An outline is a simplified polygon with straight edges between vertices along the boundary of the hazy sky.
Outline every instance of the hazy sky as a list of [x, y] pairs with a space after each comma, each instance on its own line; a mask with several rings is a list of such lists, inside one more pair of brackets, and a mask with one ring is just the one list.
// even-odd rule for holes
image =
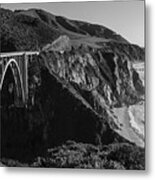
[[56, 15], [60, 15], [73, 19], [86, 21], [88, 22], [100, 24], [105, 26], [111, 29], [120, 34], [125, 38], [132, 43], [137, 44], [141, 46], [144, 46], [144, 1], [140, 0], [133, 0], [127, 1], [123, 0], [125, 1], [115, 1], [91, 2], [65, 2], [59, 3], [61, 2], [41, 3], [30, 3], [2, 4], [1, 7], [6, 8], [13, 10], [18, 9], [23, 9], [36, 8], [43, 9]]

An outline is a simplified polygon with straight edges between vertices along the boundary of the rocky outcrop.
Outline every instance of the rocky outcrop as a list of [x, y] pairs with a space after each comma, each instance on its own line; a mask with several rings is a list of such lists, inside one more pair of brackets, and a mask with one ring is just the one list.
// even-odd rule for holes
[[122, 56], [113, 52], [107, 52], [103, 49], [90, 49], [86, 47], [77, 48], [77, 49], [73, 47], [66, 37], [63, 43], [68, 42], [66, 44], [67, 50], [70, 43], [70, 47], [67, 51], [64, 46], [62, 50], [57, 50], [61, 48], [54, 49], [52, 44], [51, 46], [49, 45], [43, 49], [40, 54], [40, 60], [45, 62], [45, 66], [53, 73], [66, 83], [71, 85], [90, 103], [93, 108], [95, 108], [95, 103], [94, 99], [98, 99], [98, 105], [102, 107], [102, 106], [107, 105], [113, 106], [125, 104], [130, 104], [134, 103], [138, 100], [140, 91], [143, 87], [141, 81], [136, 74], [136, 72], [132, 66], [132, 62], [128, 58], [127, 56]]
[[[131, 104], [137, 101], [140, 97], [139, 89], [135, 86], [136, 82], [133, 82], [133, 78], [135, 71], [132, 66], [132, 64], [129, 60], [111, 52], [106, 54], [103, 50], [93, 49], [91, 50], [84, 47], [77, 49], [71, 46], [67, 51], [64, 45], [61, 51], [53, 49], [53, 44], [47, 46], [40, 52], [38, 64], [40, 68], [40, 84], [36, 89], [34, 96], [34, 103], [32, 108], [36, 113], [36, 109], [44, 121], [43, 136], [48, 142], [47, 145], [56, 145], [69, 139], [96, 144], [105, 144], [117, 141], [127, 141], [115, 132], [116, 129], [120, 128], [116, 118], [112, 111], [112, 107], [119, 106], [126, 104]], [[138, 79], [138, 88], [140, 85], [140, 79]], [[61, 40], [67, 38], [60, 38]], [[68, 42], [67, 44], [67, 50], [68, 48]]]

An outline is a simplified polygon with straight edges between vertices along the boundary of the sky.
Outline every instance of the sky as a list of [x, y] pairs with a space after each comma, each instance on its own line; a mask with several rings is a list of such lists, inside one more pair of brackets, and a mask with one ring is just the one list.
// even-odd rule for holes
[[139, 46], [144, 47], [144, 1], [142, 0], [125, 0], [121, 1], [117, 1], [83, 2], [61, 2], [39, 3], [17, 3], [1, 4], [1, 7], [13, 10], [20, 9], [38, 8], [41, 9], [45, 10], [55, 15], [59, 15], [64, 16], [71, 19], [86, 21], [92, 23], [103, 25], [107, 27], [121, 35], [125, 38], [130, 42], [134, 44], [138, 44]]

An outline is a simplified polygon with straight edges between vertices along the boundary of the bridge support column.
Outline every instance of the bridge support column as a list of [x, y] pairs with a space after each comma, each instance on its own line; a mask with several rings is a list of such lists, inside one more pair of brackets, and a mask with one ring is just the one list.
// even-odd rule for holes
[[22, 55], [25, 56], [23, 58], [24, 62], [23, 65], [24, 63], [23, 72], [23, 77], [22, 75], [23, 79], [24, 92], [25, 96], [25, 102], [27, 105], [28, 99], [28, 56], [26, 54]]

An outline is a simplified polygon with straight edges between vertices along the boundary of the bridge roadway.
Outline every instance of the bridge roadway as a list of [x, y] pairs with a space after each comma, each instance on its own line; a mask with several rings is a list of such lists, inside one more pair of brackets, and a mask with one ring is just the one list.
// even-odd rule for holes
[[39, 52], [37, 51], [23, 51], [19, 52], [12, 52], [0, 53], [0, 58], [14, 56], [21, 56], [25, 54], [26, 55], [30, 55], [39, 54]]
[[27, 102], [28, 98], [28, 68], [35, 58], [37, 58], [37, 57], [39, 53], [38, 51], [24, 51], [22, 52], [12, 52], [0, 53], [0, 92], [2, 92], [5, 76], [9, 68], [11, 69], [14, 79], [16, 92], [15, 96], [17, 104], [24, 104]]

